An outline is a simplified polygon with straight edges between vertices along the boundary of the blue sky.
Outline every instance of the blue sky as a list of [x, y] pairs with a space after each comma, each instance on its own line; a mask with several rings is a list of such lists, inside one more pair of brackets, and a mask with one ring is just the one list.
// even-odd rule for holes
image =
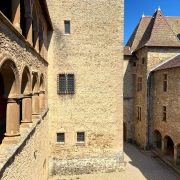
[[129, 38], [137, 24], [143, 13], [143, 11], [145, 15], [152, 15], [158, 7], [159, 5], [164, 15], [171, 16], [180, 16], [180, 0], [124, 0], [125, 2], [125, 24], [124, 41], [125, 45]]

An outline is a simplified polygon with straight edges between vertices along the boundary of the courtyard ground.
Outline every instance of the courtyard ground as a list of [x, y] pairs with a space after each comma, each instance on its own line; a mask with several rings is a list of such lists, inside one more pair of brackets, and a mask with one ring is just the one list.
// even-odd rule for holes
[[165, 164], [158, 158], [148, 151], [141, 151], [132, 145], [130, 144], [126, 144], [125, 147], [125, 161], [127, 162], [126, 167], [126, 171], [120, 172], [98, 174], [88, 175], [68, 176], [58, 177], [54, 177], [53, 180], [147, 180], [180, 180], [180, 176], [177, 174], [169, 167]]

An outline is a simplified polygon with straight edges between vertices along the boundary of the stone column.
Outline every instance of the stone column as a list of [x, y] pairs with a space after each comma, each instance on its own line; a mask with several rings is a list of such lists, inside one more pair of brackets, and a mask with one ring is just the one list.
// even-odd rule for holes
[[175, 166], [177, 163], [178, 154], [178, 150], [177, 146], [174, 146], [174, 159], [173, 162]]
[[22, 31], [21, 32], [20, 21], [20, 0], [13, 0], [11, 1], [12, 3], [12, 22], [15, 28], [21, 33]]
[[32, 97], [32, 115], [39, 115], [39, 92], [35, 92]]
[[42, 112], [44, 110], [45, 106], [45, 92], [43, 89], [41, 92], [40, 90], [39, 97], [39, 103], [40, 111]]
[[167, 146], [167, 140], [166, 139], [162, 139], [162, 147], [161, 145], [162, 154], [165, 155], [166, 154]]
[[32, 22], [33, 18], [30, 12], [29, 12], [25, 14], [26, 24], [26, 28], [25, 26], [26, 32], [26, 38], [31, 45], [32, 45]]
[[22, 121], [20, 122], [25, 123], [31, 123], [32, 121], [32, 93], [28, 93], [30, 94], [25, 94], [22, 99]]
[[6, 119], [6, 131], [5, 136], [10, 137], [12, 137], [20, 135], [20, 99], [18, 98], [9, 98], [7, 101]]

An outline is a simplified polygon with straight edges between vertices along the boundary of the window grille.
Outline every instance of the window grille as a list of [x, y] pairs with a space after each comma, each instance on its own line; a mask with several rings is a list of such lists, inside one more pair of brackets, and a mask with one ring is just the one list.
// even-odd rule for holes
[[85, 133], [83, 132], [77, 132], [77, 142], [84, 142], [85, 140]]
[[65, 133], [57, 133], [57, 142], [59, 142], [64, 143], [65, 141]]

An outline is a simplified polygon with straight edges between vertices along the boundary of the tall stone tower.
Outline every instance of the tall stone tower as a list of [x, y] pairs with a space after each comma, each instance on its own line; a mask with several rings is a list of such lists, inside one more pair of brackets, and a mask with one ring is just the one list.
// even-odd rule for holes
[[53, 24], [54, 31], [52, 35], [48, 54], [49, 68], [48, 72], [49, 92], [49, 105], [50, 111], [49, 115], [50, 131], [50, 148], [51, 152], [50, 165], [50, 170], [52, 174], [73, 174], [90, 173], [94, 171], [100, 171], [105, 172], [112, 170], [119, 169], [123, 163], [123, 68], [123, 52], [124, 4], [123, 0], [48, 0], [48, 6]]

